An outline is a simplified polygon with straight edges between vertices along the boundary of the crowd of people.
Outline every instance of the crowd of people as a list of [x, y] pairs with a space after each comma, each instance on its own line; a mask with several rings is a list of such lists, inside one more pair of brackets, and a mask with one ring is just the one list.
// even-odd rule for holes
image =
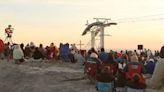
[[58, 59], [59, 53], [59, 49], [53, 44], [55, 43], [51, 43], [50, 46], [43, 47], [43, 44], [41, 44], [38, 46], [36, 46], [32, 41], [29, 45], [28, 43], [25, 47], [23, 43], [21, 44], [15, 44], [11, 45], [8, 43], [5, 44], [5, 46], [4, 50], [1, 54], [2, 58], [7, 59], [9, 61], [10, 59], [14, 59], [15, 61], [15, 63], [19, 63], [24, 61], [24, 59], [32, 58], [35, 59]]
[[[53, 61], [57, 60], [56, 61], [61, 59], [64, 61], [68, 62], [77, 63], [81, 65], [85, 62], [85, 60], [84, 56], [82, 56], [81, 52], [77, 50], [77, 49], [72, 43], [69, 47], [68, 51], [60, 52], [62, 51], [64, 51], [60, 49], [60, 45], [58, 48], [54, 43], [50, 43], [50, 45], [48, 46], [43, 46], [43, 44], [39, 44], [39, 46], [37, 46], [32, 42], [31, 42], [25, 46], [23, 43], [19, 44], [13, 44], [11, 45], [8, 43], [5, 44], [4, 49], [0, 54], [0, 57], [3, 59], [7, 59], [7, 61], [11, 60], [12, 58], [16, 64], [21, 64], [19, 63], [24, 62], [25, 58], [27, 60], [33, 58], [31, 59], [38, 60], [44, 60]], [[61, 54], [61, 53], [65, 53], [63, 52], [69, 52], [65, 54], [67, 55], [66, 57], [62, 57]], [[65, 58], [67, 59], [62, 59], [64, 58]]]
[[[146, 90], [145, 90], [148, 86], [150, 87], [154, 87], [160, 91], [158, 92], [164, 92], [164, 79], [163, 75], [164, 73], [162, 68], [164, 55], [164, 47], [162, 47], [160, 53], [159, 51], [155, 51], [154, 55], [148, 48], [148, 50], [140, 51], [140, 53], [139, 54], [136, 50], [132, 51], [122, 51], [118, 52], [114, 51], [111, 50], [109, 53], [105, 52], [104, 48], [101, 48], [101, 50], [97, 52], [92, 47], [92, 49], [88, 51], [88, 58], [96, 58], [99, 60], [95, 60], [93, 61], [97, 63], [97, 69], [95, 77], [96, 81], [96, 87], [98, 91], [99, 92], [113, 92], [113, 90], [115, 90], [114, 92], [146, 92]], [[148, 75], [150, 79], [152, 76], [152, 81], [147, 84], [146, 82], [146, 78], [148, 78], [144, 75]], [[109, 66], [103, 66], [102, 68], [102, 64], [105, 64]], [[109, 91], [104, 91], [104, 90], [108, 90]], [[110, 67], [109, 65], [110, 63]]]
[[[114, 89], [118, 92], [145, 92], [145, 89], [150, 85], [155, 88], [159, 90], [159, 92], [164, 92], [164, 74], [163, 70], [164, 60], [164, 47], [162, 47], [160, 53], [159, 51], [155, 51], [154, 55], [149, 49], [138, 52], [136, 50], [132, 51], [125, 51], [121, 50], [120, 52], [114, 51], [106, 52], [104, 48], [101, 48], [101, 50], [97, 51], [93, 48], [92, 48], [86, 53], [82, 55], [80, 51], [70, 48], [70, 54], [68, 55], [71, 62], [73, 63], [77, 63], [85, 66], [85, 63], [90, 59], [97, 63], [96, 79], [96, 87], [99, 92], [106, 92], [104, 91], [100, 91], [104, 89], [102, 89], [101, 85], [107, 84], [109, 89], [110, 87], [112, 91]], [[24, 46], [24, 44], [14, 44], [11, 48], [9, 44], [5, 44], [5, 48], [2, 54], [3, 54], [4, 58], [8, 60], [12, 58], [16, 64], [19, 64], [24, 61], [25, 57], [27, 60], [28, 58], [39, 59], [53, 59], [57, 60], [60, 59], [60, 48], [56, 47], [53, 42], [48, 46], [44, 47], [41, 43], [39, 46], [35, 46], [31, 41], [31, 43]], [[144, 75], [145, 74], [149, 74], [152, 79], [149, 83], [150, 84], [146, 84], [146, 79]], [[101, 64], [110, 64], [110, 66], [106, 66], [102, 67]]]

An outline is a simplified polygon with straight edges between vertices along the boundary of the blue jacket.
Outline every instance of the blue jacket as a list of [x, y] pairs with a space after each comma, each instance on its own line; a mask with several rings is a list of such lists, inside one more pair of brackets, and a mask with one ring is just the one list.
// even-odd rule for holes
[[150, 61], [145, 65], [146, 73], [149, 74], [153, 74], [155, 67], [156, 63], [151, 61]]
[[108, 53], [102, 52], [101, 52], [99, 56], [100, 60], [103, 62], [107, 62], [108, 60]]

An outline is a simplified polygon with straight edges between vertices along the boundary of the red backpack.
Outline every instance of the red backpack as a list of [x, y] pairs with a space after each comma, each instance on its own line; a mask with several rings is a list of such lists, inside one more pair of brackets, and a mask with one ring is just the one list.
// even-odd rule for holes
[[139, 77], [139, 81], [145, 83], [145, 79], [142, 74], [142, 65], [140, 64], [128, 64], [128, 71], [126, 73], [126, 79], [129, 80], [134, 79], [132, 78], [136, 75]]

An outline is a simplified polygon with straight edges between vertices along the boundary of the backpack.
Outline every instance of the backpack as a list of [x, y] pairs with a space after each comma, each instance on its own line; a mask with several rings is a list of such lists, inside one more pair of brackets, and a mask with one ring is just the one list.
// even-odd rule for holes
[[136, 89], [145, 89], [146, 87], [146, 83], [145, 79], [142, 74], [142, 65], [140, 64], [128, 64], [128, 72], [126, 72], [126, 79], [127, 83], [126, 81], [126, 86]]
[[145, 82], [141, 81], [140, 80], [140, 76], [136, 74], [134, 74], [133, 79], [128, 81], [127, 80], [126, 86], [134, 89], [145, 89], [147, 86]]
[[109, 64], [107, 65], [102, 64], [98, 66], [97, 70], [97, 74], [96, 79], [101, 82], [109, 82], [114, 81], [113, 69], [112, 68]]
[[143, 83], [145, 83], [145, 79], [142, 74], [142, 65], [140, 64], [128, 64], [128, 72], [126, 72], [126, 79], [128, 80], [132, 80], [134, 77], [135, 76], [137, 75], [139, 77], [139, 81]]

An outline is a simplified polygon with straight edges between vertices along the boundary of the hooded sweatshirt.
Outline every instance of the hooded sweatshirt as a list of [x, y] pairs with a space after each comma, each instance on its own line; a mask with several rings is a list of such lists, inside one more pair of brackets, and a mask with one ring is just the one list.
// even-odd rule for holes
[[146, 72], [148, 74], [153, 74], [156, 63], [155, 63], [154, 59], [149, 59], [149, 60], [145, 66]]
[[13, 54], [13, 59], [20, 59], [24, 58], [24, 54], [22, 50], [19, 45], [17, 45], [14, 47]]

